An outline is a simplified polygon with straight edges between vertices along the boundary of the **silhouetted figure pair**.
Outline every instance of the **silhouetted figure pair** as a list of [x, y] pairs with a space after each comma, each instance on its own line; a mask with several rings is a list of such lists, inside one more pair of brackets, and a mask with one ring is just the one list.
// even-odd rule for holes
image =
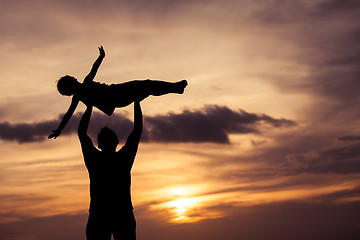
[[93, 81], [100, 65], [105, 56], [105, 51], [101, 45], [99, 48], [99, 56], [94, 63], [90, 72], [84, 79], [83, 83], [78, 82], [77, 79], [71, 76], [67, 75], [59, 79], [57, 86], [58, 90], [62, 95], [69, 96], [73, 95], [70, 107], [65, 114], [58, 128], [49, 135], [49, 138], [55, 138], [59, 136], [74, 112], [80, 100], [87, 106], [94, 106], [103, 112], [110, 116], [114, 113], [115, 108], [127, 106], [136, 100], [140, 101], [151, 95], [156, 96], [172, 93], [182, 94], [188, 82], [185, 80], [173, 83], [169, 82], [153, 80], [136, 80], [118, 84], [113, 84], [109, 85]]
[[131, 171], [138, 147], [143, 127], [142, 118], [142, 113], [139, 101], [134, 101], [134, 127], [125, 144], [119, 151], [115, 151], [119, 141], [115, 133], [110, 128], [103, 128], [98, 136], [98, 146], [100, 149], [95, 148], [91, 139], [88, 135], [87, 131], [92, 110], [91, 106], [87, 108], [80, 121], [78, 131], [78, 135], [81, 145], [85, 164], [88, 170], [90, 181], [90, 203], [89, 216], [86, 231], [87, 240], [110, 240], [112, 233], [115, 240], [132, 240], [136, 239], [136, 224], [134, 216], [130, 190], [131, 180]]
[[[85, 164], [89, 172], [90, 184], [90, 201], [89, 216], [86, 231], [87, 240], [110, 240], [112, 234], [115, 240], [136, 240], [136, 226], [130, 192], [131, 178], [131, 171], [138, 147], [143, 127], [140, 101], [151, 95], [158, 96], [170, 93], [182, 94], [187, 84], [186, 80], [173, 83], [161, 81], [147, 80], [139, 80], [116, 84], [107, 85], [92, 81], [105, 55], [103, 47], [99, 47], [99, 56], [94, 63], [91, 70], [82, 83], [78, 82], [76, 78], [66, 75], [59, 80], [57, 86], [60, 93], [67, 96], [73, 95], [71, 104], [64, 116], [58, 128], [50, 134], [48, 138], [57, 138], [71, 117], [80, 100], [88, 107], [81, 118], [78, 130], [78, 135], [81, 145]], [[87, 133], [93, 106], [111, 116], [116, 107], [123, 107], [128, 105], [134, 102], [134, 127], [125, 144], [120, 150], [116, 151], [119, 141], [116, 135], [111, 129], [104, 127], [98, 135], [98, 150]]]

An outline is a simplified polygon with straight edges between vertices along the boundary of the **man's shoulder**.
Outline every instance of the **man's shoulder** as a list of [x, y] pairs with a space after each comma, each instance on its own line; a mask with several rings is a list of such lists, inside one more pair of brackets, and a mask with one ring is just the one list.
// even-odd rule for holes
[[95, 148], [83, 151], [82, 150], [84, 161], [85, 163], [88, 168], [91, 166], [93, 166], [94, 163], [97, 162], [98, 159], [101, 158], [101, 151]]
[[116, 153], [119, 155], [121, 155], [126, 154], [126, 153], [128, 150], [125, 145], [121, 147]]
[[85, 156], [90, 157], [92, 157], [92, 155], [96, 155], [96, 156], [102, 153], [101, 152], [101, 151], [97, 149], [97, 148], [92, 145], [85, 145], [84, 147], [83, 145], [82, 151], [85, 158]]

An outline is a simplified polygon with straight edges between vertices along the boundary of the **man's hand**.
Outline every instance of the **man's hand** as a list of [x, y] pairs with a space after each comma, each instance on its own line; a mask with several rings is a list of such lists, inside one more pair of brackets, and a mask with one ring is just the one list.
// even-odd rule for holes
[[57, 129], [56, 130], [52, 130], [53, 134], [52, 132], [48, 137], [49, 139], [53, 138], [56, 139], [61, 133], [61, 131]]
[[100, 56], [105, 57], [105, 52], [102, 46], [100, 46], [99, 48], [98, 46]]
[[138, 96], [134, 96], [134, 103], [139, 103], [143, 100], [149, 96], [145, 95], [136, 95]]

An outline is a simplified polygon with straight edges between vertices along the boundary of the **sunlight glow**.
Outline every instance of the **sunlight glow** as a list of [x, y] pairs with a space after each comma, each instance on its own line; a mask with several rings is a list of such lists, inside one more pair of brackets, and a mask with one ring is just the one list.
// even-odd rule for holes
[[199, 217], [192, 217], [190, 214], [195, 207], [199, 205], [199, 199], [197, 198], [179, 198], [181, 199], [174, 200], [166, 203], [165, 205], [169, 208], [170, 208], [174, 216], [171, 221], [178, 222], [194, 222], [199, 220]]
[[178, 223], [193, 222], [198, 221], [200, 217], [195, 217], [195, 212], [196, 208], [200, 206], [201, 202], [199, 197], [191, 197], [198, 193], [197, 192], [194, 186], [176, 186], [178, 187], [167, 188], [162, 191], [166, 196], [171, 196], [171, 200], [159, 205], [158, 207], [169, 210], [171, 214], [170, 222]]
[[167, 213], [166, 217], [168, 222], [177, 223], [188, 223], [197, 222], [201, 220], [206, 219], [217, 218], [223, 216], [222, 212], [216, 211], [209, 211], [208, 207], [214, 200], [214, 196], [205, 196], [201, 195], [200, 189], [204, 190], [205, 186], [200, 187], [192, 185], [190, 186], [182, 186], [163, 189], [162, 192], [167, 196], [171, 195], [171, 199], [168, 201], [158, 205], [154, 208], [166, 209]]
[[171, 188], [168, 190], [171, 195], [178, 196], [183, 196], [187, 195], [192, 191], [188, 188], [184, 187], [178, 187], [174, 188]]

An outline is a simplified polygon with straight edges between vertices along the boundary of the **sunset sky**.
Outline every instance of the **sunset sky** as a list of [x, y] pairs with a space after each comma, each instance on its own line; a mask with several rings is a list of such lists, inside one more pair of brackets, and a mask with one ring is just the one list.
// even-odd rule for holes
[[[281, 239], [301, 240], [360, 239], [360, 1], [349, 0], [122, 0], [0, 0], [0, 7], [0, 240], [84, 239], [89, 205], [89, 181], [76, 132], [85, 105], [81, 103], [60, 137], [55, 140], [46, 138], [58, 125], [71, 100], [57, 93], [56, 82], [61, 76], [68, 74], [83, 80], [98, 55], [98, 46], [102, 45], [107, 53], [94, 81], [110, 84], [137, 79], [159, 79], [175, 82], [186, 78], [189, 84], [183, 95], [174, 94], [147, 98], [141, 104], [144, 116], [144, 131], [132, 172], [132, 193], [138, 240], [246, 240]], [[116, 130], [122, 145], [132, 129], [133, 105], [116, 110], [111, 118], [96, 109], [92, 116], [89, 131], [95, 143], [100, 128], [106, 125]]]

